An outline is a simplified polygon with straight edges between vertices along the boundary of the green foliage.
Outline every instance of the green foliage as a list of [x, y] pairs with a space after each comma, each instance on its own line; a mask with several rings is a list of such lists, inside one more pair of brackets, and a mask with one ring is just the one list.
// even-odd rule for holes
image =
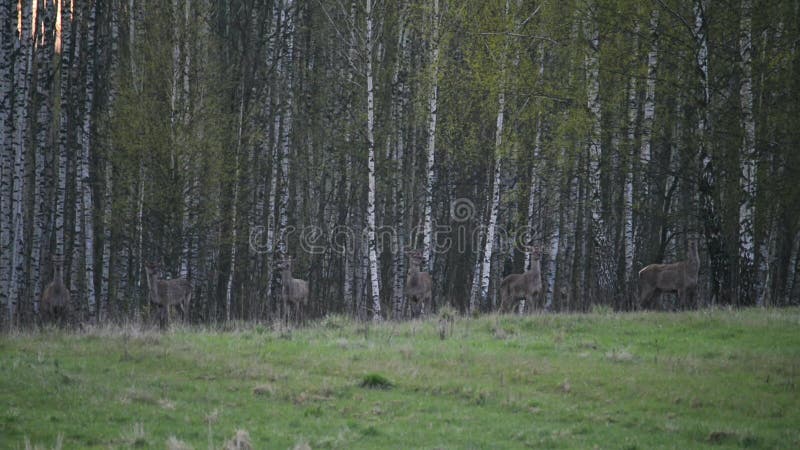
[[376, 373], [372, 373], [365, 375], [360, 383], [361, 387], [373, 389], [389, 389], [394, 386], [387, 378], [380, 374]]
[[[792, 448], [800, 444], [800, 406], [796, 403], [800, 365], [799, 309], [709, 310], [686, 313], [590, 314], [456, 318], [451, 339], [439, 340], [436, 320], [373, 325], [367, 341], [354, 323], [295, 330], [291, 341], [244, 324], [229, 332], [179, 327], [165, 333], [140, 328], [91, 328], [76, 334], [55, 330], [1, 335], [0, 346], [0, 422], [4, 447], [23, 447], [26, 439], [35, 444], [56, 442], [62, 436], [64, 448], [163, 447], [171, 437], [195, 448], [219, 447], [238, 429], [246, 430], [254, 448], [287, 448], [304, 441], [310, 448], [394, 448], [421, 447], [480, 448], [554, 447], [563, 448], [695, 448], [713, 445], [756, 448]], [[386, 386], [385, 373], [396, 382], [391, 390], [361, 389], [358, 384]]]

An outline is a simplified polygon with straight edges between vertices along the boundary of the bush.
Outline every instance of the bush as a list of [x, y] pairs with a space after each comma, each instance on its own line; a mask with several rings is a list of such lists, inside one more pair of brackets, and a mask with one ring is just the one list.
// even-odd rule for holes
[[394, 386], [387, 378], [381, 375], [376, 373], [372, 373], [364, 376], [360, 384], [360, 386], [364, 388], [377, 389], [389, 389]]

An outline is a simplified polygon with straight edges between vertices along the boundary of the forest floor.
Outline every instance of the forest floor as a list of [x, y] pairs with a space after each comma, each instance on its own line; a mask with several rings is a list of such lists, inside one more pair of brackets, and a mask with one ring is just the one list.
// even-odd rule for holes
[[711, 310], [681, 313], [608, 313], [458, 318], [449, 326], [437, 316], [421, 321], [365, 325], [334, 315], [305, 328], [290, 330], [255, 324], [237, 324], [229, 330], [174, 326], [169, 332], [133, 327], [100, 327], [79, 332], [51, 330], [0, 334], [0, 448], [222, 448], [237, 432], [256, 449], [311, 448], [630, 448], [800, 448], [800, 308], [786, 309]]

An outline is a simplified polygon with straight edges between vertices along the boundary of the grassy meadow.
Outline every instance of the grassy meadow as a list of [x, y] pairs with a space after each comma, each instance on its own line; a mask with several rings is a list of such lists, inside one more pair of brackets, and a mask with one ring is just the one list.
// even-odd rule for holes
[[296, 330], [253, 324], [237, 324], [226, 329], [173, 326], [168, 332], [136, 327], [101, 327], [73, 332], [55, 330], [14, 332], [0, 335], [0, 448], [167, 448], [222, 449], [237, 433], [254, 448], [398, 448], [489, 449], [518, 448], [800, 448], [800, 309], [753, 309], [663, 313], [598, 313], [457, 318], [451, 323], [434, 316], [421, 321], [364, 325], [335, 315]]

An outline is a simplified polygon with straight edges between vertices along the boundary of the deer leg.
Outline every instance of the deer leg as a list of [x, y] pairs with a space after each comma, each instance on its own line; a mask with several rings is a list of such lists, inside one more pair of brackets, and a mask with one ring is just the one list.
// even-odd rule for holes
[[648, 309], [650, 298], [653, 293], [653, 289], [649, 285], [640, 286], [639, 304], [639, 308], [644, 309]]

